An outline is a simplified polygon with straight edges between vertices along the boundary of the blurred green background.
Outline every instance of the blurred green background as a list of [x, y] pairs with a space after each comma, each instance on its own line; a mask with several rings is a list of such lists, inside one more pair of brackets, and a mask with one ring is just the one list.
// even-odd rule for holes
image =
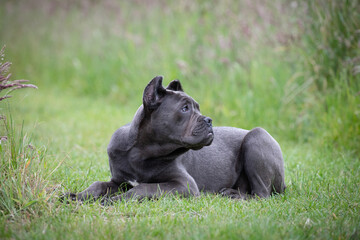
[[[38, 91], [21, 90], [32, 97], [17, 97], [12, 99], [13, 108], [21, 108], [22, 114], [13, 114], [26, 119], [26, 123], [44, 121], [49, 118], [54, 121], [62, 117], [73, 118], [70, 107], [79, 115], [79, 122], [92, 117], [86, 112], [92, 112], [105, 125], [112, 124], [111, 120], [120, 123], [131, 121], [132, 114], [141, 103], [141, 95], [145, 85], [155, 75], [165, 75], [165, 84], [174, 78], [181, 79], [186, 92], [198, 101], [204, 114], [213, 117], [215, 125], [231, 125], [247, 128], [262, 126], [266, 128], [278, 138], [296, 141], [308, 141], [318, 135], [324, 141], [348, 141], [359, 132], [359, 110], [356, 104], [358, 87], [359, 47], [359, 18], [357, 1], [308, 1], [224, 1], [220, 3], [208, 1], [89, 1], [33, 1], [3, 1], [1, 5], [1, 44], [6, 46], [6, 59], [12, 62], [13, 79], [22, 78], [28, 79], [39, 87]], [[81, 98], [87, 106], [77, 106]], [[121, 110], [126, 110], [122, 116], [116, 115]], [[99, 111], [90, 104], [101, 106]]]
[[[344, 195], [354, 197], [354, 189], [358, 189], [360, 137], [360, 2], [347, 0], [288, 1], [282, 0], [266, 1], [258, 0], [190, 1], [156, 1], [34, 0], [1, 0], [0, 5], [0, 46], [6, 45], [5, 61], [12, 61], [12, 79], [27, 79], [39, 89], [21, 89], [12, 93], [13, 97], [0, 103], [2, 113], [11, 115], [17, 128], [21, 128], [22, 123], [29, 143], [47, 154], [43, 160], [53, 170], [59, 162], [63, 163], [49, 180], [60, 191], [79, 191], [95, 180], [108, 180], [110, 175], [107, 162], [106, 147], [111, 135], [118, 127], [131, 121], [134, 113], [141, 103], [143, 89], [155, 75], [165, 76], [165, 85], [174, 79], [179, 79], [185, 91], [199, 102], [202, 113], [212, 118], [215, 126], [228, 125], [248, 129], [260, 126], [266, 128], [279, 142], [284, 152], [286, 169], [287, 194], [298, 197], [314, 188], [315, 193], [324, 193], [324, 182], [338, 190], [346, 191], [339, 182], [350, 181], [351, 189]], [[14, 208], [26, 205], [30, 200], [22, 199], [20, 203], [14, 203]], [[343, 236], [349, 236], [351, 231], [345, 228]], [[1, 136], [7, 132], [2, 128]]]

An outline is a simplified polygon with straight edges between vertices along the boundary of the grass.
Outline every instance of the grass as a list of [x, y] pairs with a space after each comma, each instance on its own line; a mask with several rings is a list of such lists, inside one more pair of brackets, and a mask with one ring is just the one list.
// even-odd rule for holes
[[[1, 115], [6, 115], [7, 121], [2, 122], [0, 136], [8, 135], [8, 141], [1, 141], [0, 158], [0, 239], [32, 239], [107, 239], [111, 238], [128, 239], [236, 239], [240, 238], [263, 239], [359, 239], [360, 165], [359, 157], [360, 127], [360, 91], [358, 49], [360, 19], [356, 4], [346, 0], [343, 5], [334, 0], [328, 6], [325, 1], [307, 2], [289, 2], [278, 0], [267, 3], [260, 1], [224, 1], [220, 4], [198, 1], [165, 2], [156, 0], [151, 3], [106, 1], [107, 3], [34, 0], [30, 1], [4, 1], [0, 6], [0, 46], [6, 44], [6, 59], [13, 63], [11, 71], [15, 79], [28, 79], [40, 88], [15, 91], [11, 99], [0, 103]], [[111, 135], [118, 127], [129, 122], [141, 102], [142, 92], [149, 79], [158, 74], [164, 75], [166, 83], [175, 78], [180, 79], [185, 90], [199, 102], [203, 114], [211, 116], [215, 125], [227, 125], [250, 129], [257, 126], [265, 127], [279, 142], [284, 153], [287, 190], [285, 194], [271, 197], [265, 200], [235, 201], [215, 195], [184, 199], [173, 197], [139, 203], [135, 201], [121, 202], [109, 207], [102, 207], [98, 204], [61, 204], [55, 196], [67, 191], [80, 191], [96, 180], [105, 181], [110, 178], [106, 150]]]

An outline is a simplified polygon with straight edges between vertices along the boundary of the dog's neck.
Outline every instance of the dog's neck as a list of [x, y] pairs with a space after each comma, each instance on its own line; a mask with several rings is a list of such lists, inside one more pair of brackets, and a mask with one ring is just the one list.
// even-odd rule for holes
[[[130, 129], [128, 139], [131, 139], [132, 148], [137, 149], [136, 153], [140, 150], [141, 154], [141, 158], [150, 159], [154, 158], [155, 156], [160, 159], [161, 158], [168, 160], [176, 159], [180, 155], [184, 153], [189, 150], [177, 144], [167, 142], [160, 145], [157, 140], [155, 142], [156, 135], [153, 131], [149, 123], [145, 117], [145, 113], [143, 105], [141, 105], [135, 114], [134, 118], [130, 126]], [[139, 132], [140, 126], [142, 130]], [[139, 138], [141, 141], [139, 142]]]

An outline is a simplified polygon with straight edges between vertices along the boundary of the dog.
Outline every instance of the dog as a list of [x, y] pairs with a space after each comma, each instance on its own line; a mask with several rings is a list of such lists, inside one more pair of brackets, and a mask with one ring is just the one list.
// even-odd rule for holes
[[197, 102], [183, 91], [181, 84], [178, 80], [171, 81], [165, 89], [162, 85], [163, 77], [159, 75], [150, 81], [143, 92], [143, 103], [136, 112], [132, 122], [118, 129], [113, 135], [107, 149], [111, 174], [111, 180], [107, 182], [96, 181], [85, 190], [79, 193], [69, 193], [65, 195], [74, 200], [107, 199], [111, 202], [131, 198], [141, 199], [146, 198], [157, 198], [165, 194], [174, 194], [186, 197], [192, 195], [197, 196], [202, 192], [220, 193], [225, 196], [238, 199], [259, 198], [266, 198], [275, 193], [283, 193], [286, 187], [284, 180], [284, 163], [280, 146], [276, 141], [266, 130], [259, 128], [247, 130], [231, 127], [213, 127], [211, 118], [202, 115]]

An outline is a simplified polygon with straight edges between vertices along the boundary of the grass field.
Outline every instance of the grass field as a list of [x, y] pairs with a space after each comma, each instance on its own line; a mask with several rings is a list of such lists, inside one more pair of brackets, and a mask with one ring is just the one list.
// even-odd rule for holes
[[[12, 92], [12, 98], [0, 102], [1, 119], [0, 136], [8, 136], [8, 141], [0, 141], [0, 239], [360, 239], [360, 1], [330, 1], [252, 1], [248, 0], [212, 2], [208, 1], [84, 1], [4, 0], [0, 3], [0, 47], [6, 44], [6, 60], [12, 62], [12, 79], [29, 79], [38, 89], [22, 89]], [[106, 148], [112, 134], [117, 128], [130, 121], [141, 102], [144, 87], [155, 75], [164, 75], [166, 84], [175, 78], [180, 79], [185, 91], [199, 102], [203, 114], [211, 117], [215, 126], [228, 125], [248, 129], [260, 126], [268, 130], [281, 145], [285, 161], [286, 193], [262, 200], [238, 201], [215, 195], [188, 198], [166, 197], [158, 200], [120, 202], [105, 208], [99, 204], [59, 203], [57, 196], [64, 192], [82, 190], [96, 180], [107, 181], [110, 177]]]

